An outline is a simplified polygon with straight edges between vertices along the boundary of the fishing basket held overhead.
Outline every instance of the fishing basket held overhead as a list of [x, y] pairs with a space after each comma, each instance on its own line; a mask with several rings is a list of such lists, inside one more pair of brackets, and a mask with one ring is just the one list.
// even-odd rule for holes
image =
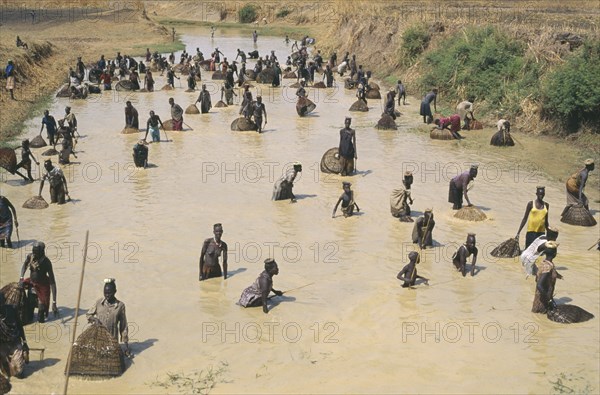
[[0, 289], [0, 293], [4, 295], [6, 304], [14, 305], [17, 310], [20, 319], [23, 324], [28, 323], [27, 314], [27, 301], [25, 293], [25, 289], [23, 287], [19, 287], [18, 282], [13, 282], [6, 285]]
[[349, 109], [349, 111], [356, 112], [366, 112], [368, 111], [368, 107], [367, 103], [363, 100], [359, 99], [353, 103]]
[[338, 152], [338, 147], [334, 147], [326, 151], [323, 156], [320, 163], [320, 168], [322, 172], [327, 173], [333, 174], [337, 174], [341, 173], [342, 169], [342, 165], [339, 159]]
[[470, 207], [467, 206], [460, 209], [454, 214], [454, 217], [457, 218], [468, 221], [482, 221], [488, 218], [487, 217], [482, 210], [474, 206]]
[[431, 139], [444, 140], [453, 140], [454, 138], [452, 134], [449, 130], [445, 129], [439, 130], [441, 129], [434, 128], [430, 133], [430, 137]]
[[308, 114], [313, 111], [316, 107], [316, 105], [310, 100], [304, 97], [300, 97], [297, 102], [296, 105], [296, 110], [299, 116], [303, 116]]
[[560, 323], [575, 323], [584, 322], [594, 318], [594, 315], [576, 305], [563, 304], [557, 306], [553, 309], [547, 312], [547, 318], [553, 321]]
[[390, 115], [386, 114], [382, 114], [382, 116], [375, 127], [375, 128], [383, 130], [397, 130], [397, 126], [394, 120]]
[[6, 169], [9, 173], [14, 174], [16, 170], [17, 161], [16, 160], [16, 154], [14, 150], [10, 148], [0, 148], [0, 167]]
[[47, 144], [46, 142], [41, 135], [39, 135], [35, 137], [30, 141], [30, 147], [33, 148], [41, 148], [47, 146]]
[[80, 334], [73, 345], [71, 357], [70, 375], [79, 375], [94, 378], [114, 377], [119, 376], [123, 373], [125, 368], [123, 351], [117, 341], [101, 323], [94, 323], [87, 328], [84, 332]]
[[188, 106], [185, 111], [185, 114], [199, 114], [200, 112], [196, 105], [194, 104], [192, 104]]
[[521, 252], [517, 238], [512, 238], [503, 242], [491, 251], [491, 255], [495, 257], [502, 258], [513, 258], [519, 256]]
[[43, 197], [39, 196], [34, 196], [29, 199], [25, 201], [22, 207], [24, 208], [31, 209], [44, 209], [49, 207], [48, 203], [47, 203]]
[[589, 211], [581, 204], [577, 204], [575, 205], [571, 205], [568, 209], [566, 208], [564, 213], [561, 218], [561, 222], [577, 226], [594, 226], [598, 223], [596, 221]]
[[249, 120], [244, 117], [241, 117], [234, 120], [231, 125], [231, 130], [234, 131], [255, 131], [258, 129], [257, 125], [253, 122]]

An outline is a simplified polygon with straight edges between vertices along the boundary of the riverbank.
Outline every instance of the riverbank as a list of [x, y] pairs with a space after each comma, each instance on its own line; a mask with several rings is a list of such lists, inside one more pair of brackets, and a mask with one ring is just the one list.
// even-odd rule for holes
[[[107, 10], [90, 15], [83, 12], [73, 12], [67, 17], [62, 14], [59, 7], [51, 16], [49, 12], [40, 15], [33, 25], [29, 19], [23, 20], [16, 11], [12, 14], [4, 9], [3, 17], [2, 34], [6, 39], [0, 46], [0, 58], [14, 60], [16, 75], [15, 100], [11, 100], [9, 93], [3, 85], [1, 92], [2, 111], [0, 111], [0, 145], [14, 147], [19, 145], [17, 140], [23, 133], [24, 121], [33, 116], [42, 117], [43, 110], [59, 87], [67, 80], [69, 67], [74, 67], [80, 55], [88, 68], [97, 61], [102, 53], [108, 59], [113, 59], [117, 51], [133, 56], [142, 56], [148, 47], [163, 53], [182, 49], [183, 45], [177, 40], [173, 41], [171, 34], [166, 28], [146, 18], [144, 14], [138, 10]], [[17, 35], [28, 44], [29, 49], [17, 48], [13, 43]], [[59, 118], [62, 114], [53, 114]]]

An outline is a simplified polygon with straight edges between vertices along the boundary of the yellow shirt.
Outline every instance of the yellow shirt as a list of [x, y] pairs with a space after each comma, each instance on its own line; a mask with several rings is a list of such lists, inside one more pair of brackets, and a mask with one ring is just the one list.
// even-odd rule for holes
[[535, 203], [536, 202], [532, 202], [532, 208], [529, 214], [527, 232], [545, 232], [545, 219], [547, 215], [548, 211], [545, 203], [543, 209], [537, 209]]

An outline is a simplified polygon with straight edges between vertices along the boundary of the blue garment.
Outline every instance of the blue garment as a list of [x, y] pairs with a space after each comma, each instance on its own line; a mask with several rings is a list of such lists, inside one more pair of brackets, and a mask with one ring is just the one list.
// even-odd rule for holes
[[49, 115], [43, 117], [42, 122], [43, 125], [46, 125], [46, 127], [48, 135], [54, 135], [56, 132], [57, 125], [55, 120], [53, 116]]
[[13, 76], [14, 69], [14, 65], [10, 64], [8, 64], [5, 69], [5, 73], [7, 77], [9, 77]]

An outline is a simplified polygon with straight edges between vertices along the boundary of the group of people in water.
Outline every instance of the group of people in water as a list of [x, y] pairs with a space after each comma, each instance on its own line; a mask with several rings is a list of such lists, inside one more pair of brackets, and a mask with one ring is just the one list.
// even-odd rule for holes
[[[516, 236], [517, 241], [526, 224], [525, 246], [520, 259], [526, 273], [537, 278], [532, 312], [544, 313], [557, 307], [553, 297], [556, 278], [561, 278], [553, 264], [557, 251], [558, 230], [550, 227], [548, 221], [549, 204], [544, 202], [545, 188], [539, 185], [536, 190], [536, 199], [528, 203]], [[429, 284], [430, 280], [416, 273], [423, 249], [435, 247], [433, 233], [436, 224], [432, 209], [428, 208], [414, 221], [411, 213], [413, 174], [408, 171], [403, 174], [402, 185], [392, 191], [390, 199], [391, 214], [402, 222], [414, 222], [412, 240], [420, 250], [408, 253], [408, 262], [397, 275], [404, 288], [411, 288], [420, 283]], [[51, 262], [45, 254], [45, 244], [39, 241], [34, 243], [22, 266], [19, 285], [37, 298], [37, 322], [45, 322], [51, 310], [58, 315], [56, 281]], [[172, 53], [168, 59], [148, 49], [145, 58], [151, 67], [119, 52], [113, 61], [106, 62], [103, 55], [97, 65], [99, 82], [108, 90], [116, 73], [123, 77], [129, 72], [129, 80], [134, 86], [139, 73], [145, 73], [145, 89], [152, 92], [154, 82], [150, 68], [167, 71], [167, 84], [174, 88], [176, 59]], [[219, 60], [223, 53], [216, 48], [207, 64], [210, 70], [222, 72], [227, 77], [220, 94], [231, 104], [235, 95], [233, 75], [238, 73], [238, 86], [244, 86], [239, 114], [256, 125], [259, 134], [267, 123], [267, 111], [259, 95], [254, 101], [246, 81], [246, 55], [238, 50], [242, 63], [238, 72], [235, 59], [231, 64]], [[20, 376], [28, 349], [22, 323], [14, 308], [6, 304], [4, 296], [0, 292], [0, 316], [10, 330], [9, 340], [0, 347], [0, 366], [6, 376]], [[125, 305], [116, 298], [116, 279], [105, 279], [103, 295], [88, 312], [88, 320], [102, 323], [116, 339], [120, 338], [129, 354]], [[222, 277], [228, 279], [228, 245], [222, 240], [223, 224], [213, 224], [213, 236], [204, 240], [199, 259], [199, 281]], [[473, 97], [457, 105], [457, 113], [449, 117], [432, 119], [431, 103], [436, 113], [437, 88], [423, 97], [420, 110], [424, 123], [434, 123], [439, 129], [448, 129], [455, 138], [463, 138], [457, 131], [470, 128], [474, 120]], [[58, 161], [67, 165], [76, 143], [77, 119], [67, 106], [64, 118], [58, 122], [45, 110], [40, 134], [45, 127], [49, 143], [55, 147], [62, 140], [62, 150]], [[268, 314], [270, 295], [281, 296], [284, 292], [273, 289], [273, 277], [279, 273], [278, 265], [272, 257], [264, 260], [264, 270], [253, 283], [242, 291], [238, 304], [244, 307], [261, 307]], [[364, 102], [370, 76], [348, 52], [341, 63], [337, 65], [337, 55], [333, 53], [324, 71], [327, 87], [332, 87], [335, 67], [341, 76], [349, 66], [352, 81], [358, 81], [357, 94]], [[352, 119], [346, 116], [343, 127], [339, 132], [338, 158], [343, 178], [355, 175], [357, 155], [356, 131], [351, 128]], [[288, 72], [295, 64], [299, 83], [297, 97], [306, 97], [306, 81], [314, 81], [314, 72], [322, 67], [323, 60], [319, 50], [309, 62], [307, 46], [304, 42], [286, 66]], [[473, 206], [468, 195], [468, 189], [479, 173], [475, 164], [449, 181], [448, 201], [454, 211], [463, 208], [463, 198], [469, 207]], [[133, 160], [137, 167], [148, 167], [148, 133], [153, 142], [160, 142], [160, 129], [165, 129], [162, 119], [152, 109], [147, 120], [145, 135], [133, 148]], [[39, 190], [40, 196], [46, 180], [50, 185], [51, 203], [63, 204], [69, 196], [67, 182], [62, 170], [46, 159]], [[464, 276], [476, 274], [478, 252], [475, 233], [468, 233], [465, 241], [456, 251], [452, 258], [453, 267]], [[0, 246], [12, 248], [11, 235], [14, 226], [18, 227], [16, 209], [6, 197], [0, 195]], [[590, 172], [595, 169], [592, 159], [585, 162], [585, 167], [567, 180], [567, 195], [570, 203], [588, 205], [588, 200], [583, 191]], [[297, 162], [275, 183], [271, 199], [297, 201], [293, 188], [296, 177], [302, 170], [302, 163]], [[332, 218], [340, 207], [344, 217], [350, 217], [360, 211], [349, 181], [342, 181], [342, 193], [333, 207]], [[198, 48], [196, 55], [182, 54], [179, 64], [187, 68], [192, 81], [188, 81], [188, 89], [195, 89], [195, 79], [200, 76], [200, 66], [205, 59]], [[406, 89], [399, 79], [386, 98], [386, 114], [396, 117], [395, 103], [406, 105]], [[31, 174], [32, 162], [39, 164], [30, 149], [28, 140], [23, 140], [19, 167], [27, 171], [27, 176], [18, 173], [23, 179], [34, 181]], [[184, 124], [182, 107], [169, 97], [172, 130], [182, 130]], [[252, 51], [249, 56], [258, 58], [255, 75], [263, 71], [262, 67], [281, 69], [273, 50], [264, 60]], [[139, 113], [128, 100], [124, 110], [126, 128], [139, 129]], [[79, 87], [87, 74], [92, 76], [79, 57], [76, 67], [69, 72], [72, 84]], [[197, 100], [203, 113], [209, 112], [212, 107], [210, 94], [203, 85]], [[498, 123], [498, 132], [509, 133], [510, 123], [501, 119]], [[536, 262], [542, 254], [546, 256], [538, 268]], [[28, 269], [30, 276], [25, 278]]]

